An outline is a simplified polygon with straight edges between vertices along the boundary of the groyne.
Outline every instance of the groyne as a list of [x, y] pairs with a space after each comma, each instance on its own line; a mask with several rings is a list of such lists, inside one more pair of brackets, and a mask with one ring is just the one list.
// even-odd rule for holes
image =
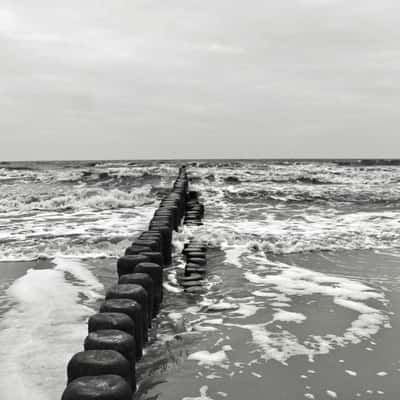
[[[88, 319], [88, 334], [83, 343], [83, 350], [72, 357], [67, 366], [67, 386], [62, 396], [62, 400], [89, 400], [93, 399], [112, 400], [130, 400], [137, 387], [136, 376], [136, 363], [143, 358], [143, 349], [149, 341], [149, 331], [152, 327], [154, 318], [159, 314], [163, 299], [163, 269], [172, 264], [172, 241], [173, 231], [177, 231], [182, 222], [187, 225], [201, 225], [205, 207], [199, 202], [198, 192], [189, 191], [189, 181], [185, 165], [179, 169], [179, 173], [170, 191], [161, 201], [150, 222], [147, 230], [141, 233], [125, 251], [124, 255], [119, 258], [116, 265], [118, 280], [115, 285], [108, 290], [98, 312]], [[193, 240], [185, 244], [184, 253], [186, 260], [185, 270], [179, 281], [186, 291], [194, 293], [206, 271], [206, 247], [200, 242]]]
[[[192, 237], [189, 242], [184, 244], [184, 248], [182, 254], [185, 260], [185, 265], [184, 274], [178, 275], [177, 279], [180, 285], [184, 288], [185, 292], [192, 293], [203, 292], [203, 282], [206, 272], [207, 260], [206, 255], [207, 247], [202, 241]], [[185, 225], [197, 226], [202, 225], [202, 219], [204, 215], [204, 205], [199, 200], [199, 193], [191, 190], [188, 194], [188, 198], [184, 221]]]

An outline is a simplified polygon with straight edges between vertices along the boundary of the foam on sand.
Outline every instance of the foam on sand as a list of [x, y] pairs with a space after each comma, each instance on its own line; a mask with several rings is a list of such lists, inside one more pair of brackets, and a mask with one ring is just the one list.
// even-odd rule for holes
[[333, 398], [337, 398], [337, 396], [336, 392], [335, 392], [331, 390], [326, 390], [326, 393], [329, 397]]
[[358, 375], [357, 372], [350, 370], [345, 370], [346, 373], [351, 376], [356, 376]]
[[190, 354], [188, 357], [189, 361], [190, 360], [200, 361], [198, 363], [201, 367], [202, 365], [209, 366], [219, 366], [223, 368], [225, 368], [225, 366], [224, 362], [228, 360], [227, 356], [224, 350], [221, 350], [214, 353], [211, 353], [207, 351], [199, 351], [195, 353]]
[[[82, 349], [82, 341], [86, 334], [86, 319], [94, 312], [89, 306], [99, 295], [103, 287], [85, 266], [74, 260], [56, 259], [57, 265], [55, 269], [35, 270], [31, 269], [8, 289], [8, 295], [16, 304], [12, 309], [4, 314], [0, 326], [0, 398], [6, 400], [51, 400], [59, 397], [65, 385], [65, 368], [68, 361], [74, 353]], [[72, 275], [73, 279], [66, 279], [66, 273]], [[82, 304], [83, 297], [86, 304]]]
[[376, 375], [381, 377], [386, 376], [389, 374], [385, 371], [380, 371], [382, 372], [378, 372]]
[[254, 343], [262, 350], [261, 358], [267, 361], [273, 359], [286, 365], [286, 361], [293, 356], [298, 355], [307, 355], [311, 361], [314, 355], [314, 350], [305, 346], [306, 345], [300, 343], [295, 335], [285, 329], [278, 332], [273, 332], [266, 329], [266, 327], [270, 322], [262, 324], [236, 325], [235, 326], [249, 330], [252, 336], [253, 343]]
[[241, 318], [247, 318], [256, 314], [259, 308], [257, 305], [253, 304], [240, 304], [239, 308], [237, 310], [233, 311], [233, 314], [238, 314], [242, 316]]
[[273, 317], [274, 321], [291, 322], [298, 323], [298, 324], [306, 320], [306, 316], [300, 313], [285, 311], [287, 310], [281, 310], [277, 312], [276, 312]]
[[[387, 301], [384, 294], [363, 283], [341, 276], [335, 276], [279, 262], [273, 262], [266, 259], [264, 254], [252, 254], [251, 271], [242, 266], [243, 275], [254, 289], [251, 296], [237, 298], [229, 296], [224, 299], [203, 298], [200, 304], [200, 310], [196, 308], [195, 313], [219, 312], [224, 317], [216, 320], [204, 319], [194, 330], [215, 331], [214, 327], [210, 329], [208, 325], [231, 327], [249, 330], [253, 343], [258, 349], [259, 357], [267, 361], [272, 359], [284, 364], [293, 356], [304, 355], [312, 363], [317, 355], [327, 354], [334, 349], [351, 344], [356, 344], [373, 336], [383, 327], [388, 327], [389, 314], [384, 311]], [[350, 319], [342, 334], [320, 333], [323, 325], [314, 325], [319, 334], [313, 332], [312, 327], [315, 323], [307, 313], [307, 308], [300, 313], [295, 309], [299, 303], [295, 297], [311, 297], [311, 301], [305, 300], [306, 305], [316, 302], [323, 297], [328, 298], [337, 307], [331, 308], [333, 313], [345, 308]], [[242, 323], [243, 319], [259, 313], [273, 309], [272, 317], [265, 321], [254, 323]], [[296, 325], [305, 324], [309, 317], [311, 330], [306, 336], [298, 337], [296, 333]], [[209, 355], [201, 352], [199, 360], [205, 364], [203, 357]], [[260, 265], [265, 265], [264, 269], [256, 268]], [[351, 370], [347, 375], [354, 376]], [[242, 258], [248, 258], [243, 253]], [[368, 304], [374, 302], [374, 307]], [[229, 322], [223, 319], [229, 318]]]
[[[244, 277], [257, 287], [252, 294], [261, 298], [275, 309], [272, 319], [263, 323], [251, 324], [242, 324], [234, 323], [225, 325], [235, 326], [249, 330], [253, 341], [261, 350], [261, 358], [268, 360], [272, 359], [285, 364], [290, 357], [297, 355], [306, 355], [311, 362], [317, 354], [326, 354], [336, 347], [342, 347], [349, 343], [356, 344], [375, 335], [383, 327], [389, 327], [389, 317], [385, 312], [366, 303], [370, 301], [385, 306], [386, 300], [383, 294], [364, 284], [344, 277], [334, 276], [278, 262], [272, 262], [262, 257], [258, 257], [257, 262], [268, 266], [268, 271], [260, 270], [256, 274], [253, 270], [244, 272]], [[322, 296], [331, 298], [333, 303], [354, 313], [355, 317], [342, 335], [331, 334], [319, 335], [310, 333], [302, 343], [295, 334], [276, 323], [280, 322], [302, 324], [307, 319], [307, 315], [287, 309], [295, 304], [294, 300], [296, 296]]]
[[183, 400], [213, 400], [212, 398], [207, 395], [208, 388], [209, 387], [205, 385], [200, 388], [200, 396], [196, 397], [185, 397], [181, 399]]

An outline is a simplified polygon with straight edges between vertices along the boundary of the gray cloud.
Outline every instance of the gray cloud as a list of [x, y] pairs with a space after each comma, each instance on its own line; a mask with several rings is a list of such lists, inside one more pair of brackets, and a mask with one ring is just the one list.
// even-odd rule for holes
[[0, 6], [0, 104], [2, 111], [0, 121], [0, 159], [17, 159], [235, 157], [397, 157], [400, 89], [400, 5], [398, 1], [380, 0], [287, 0], [279, 2], [270, 0], [254, 0], [250, 2], [177, 0], [165, 1], [70, 1], [61, 5], [53, 1], [3, 0]]

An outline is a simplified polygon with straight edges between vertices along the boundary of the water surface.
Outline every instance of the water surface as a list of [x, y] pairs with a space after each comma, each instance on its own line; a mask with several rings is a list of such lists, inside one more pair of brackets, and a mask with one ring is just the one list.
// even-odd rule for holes
[[[166, 271], [165, 299], [161, 315], [152, 333], [152, 342], [138, 368], [141, 384], [136, 398], [151, 399], [243, 399], [246, 395], [256, 399], [378, 399], [397, 399], [399, 391], [400, 356], [396, 339], [399, 335], [400, 279], [399, 268], [400, 209], [399, 166], [387, 163], [368, 165], [358, 162], [198, 161], [189, 166], [193, 187], [201, 193], [207, 211], [203, 227], [183, 227], [174, 237], [175, 250], [174, 265]], [[0, 314], [0, 396], [6, 400], [59, 398], [65, 384], [65, 366], [70, 357], [82, 348], [87, 318], [97, 310], [107, 288], [116, 282], [115, 260], [134, 237], [146, 227], [159, 200], [172, 184], [179, 162], [126, 162], [22, 163], [0, 165], [1, 192], [0, 197]], [[208, 243], [208, 272], [203, 294], [189, 296], [176, 284], [176, 273], [184, 266], [180, 253], [183, 243], [191, 237], [201, 238]]]

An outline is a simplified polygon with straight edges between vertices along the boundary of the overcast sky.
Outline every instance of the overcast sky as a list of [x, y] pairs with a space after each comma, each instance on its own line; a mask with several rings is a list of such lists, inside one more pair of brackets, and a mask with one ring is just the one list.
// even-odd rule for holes
[[0, 0], [0, 160], [71, 159], [269, 157], [400, 157], [400, 0], [395, 0], [120, 0], [95, 1], [91, 0]]

